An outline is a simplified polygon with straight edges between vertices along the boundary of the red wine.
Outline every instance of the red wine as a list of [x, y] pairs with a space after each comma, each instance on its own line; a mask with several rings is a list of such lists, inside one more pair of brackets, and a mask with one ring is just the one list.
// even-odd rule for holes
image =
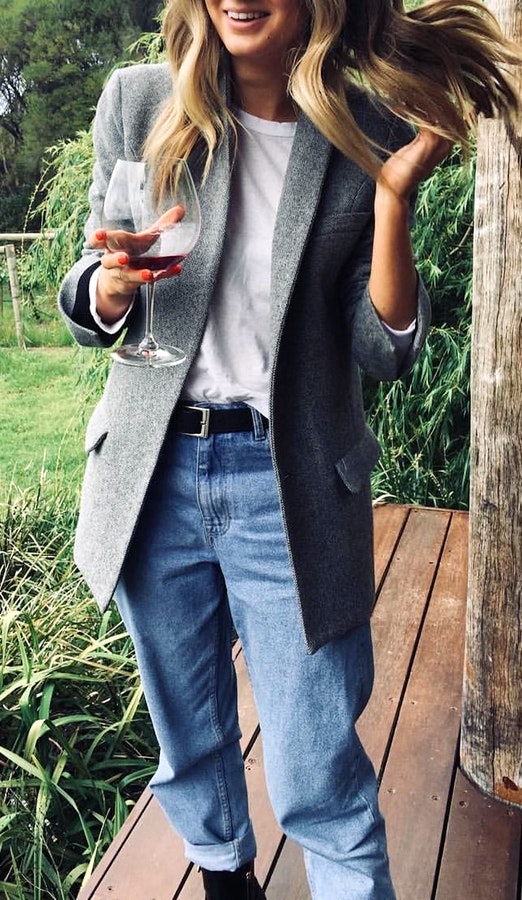
[[186, 255], [166, 255], [164, 256], [144, 255], [129, 259], [129, 267], [136, 270], [143, 269], [147, 269], [157, 273], [163, 272], [173, 265], [180, 263], [185, 259]]

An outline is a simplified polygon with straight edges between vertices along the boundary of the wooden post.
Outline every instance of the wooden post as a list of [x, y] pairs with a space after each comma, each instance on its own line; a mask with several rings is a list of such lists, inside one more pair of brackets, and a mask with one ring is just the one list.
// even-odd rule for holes
[[5, 249], [12, 301], [13, 311], [18, 347], [25, 349], [25, 343], [23, 333], [22, 315], [19, 286], [17, 273], [15, 248], [13, 244], [7, 244]]
[[[478, 141], [473, 302], [470, 534], [470, 558], [461, 750], [462, 769], [484, 792], [510, 803], [522, 805], [522, 404], [522, 284], [521, 273], [522, 221], [522, 126], [512, 135], [501, 122], [482, 122]], [[522, 8], [519, 0], [491, 0], [489, 5], [508, 37], [522, 41]], [[516, 76], [522, 91], [522, 76]]]

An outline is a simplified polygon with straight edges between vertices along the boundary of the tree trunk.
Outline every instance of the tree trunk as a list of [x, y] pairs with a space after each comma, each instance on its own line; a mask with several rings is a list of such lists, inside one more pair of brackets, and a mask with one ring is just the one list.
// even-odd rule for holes
[[[461, 764], [466, 773], [484, 792], [513, 804], [522, 804], [522, 359], [522, 285], [521, 270], [522, 226], [522, 127], [515, 137], [501, 122], [483, 122], [479, 129], [475, 221], [475, 256], [473, 297], [470, 552], [466, 648], [461, 749]], [[522, 35], [522, 10], [518, 0], [495, 0], [488, 4], [508, 36], [520, 42]]]

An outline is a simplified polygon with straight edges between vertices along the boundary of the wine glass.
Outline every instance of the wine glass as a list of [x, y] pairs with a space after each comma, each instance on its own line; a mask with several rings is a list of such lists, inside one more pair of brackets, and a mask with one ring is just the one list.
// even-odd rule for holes
[[145, 334], [138, 344], [123, 344], [111, 354], [117, 362], [135, 366], [170, 366], [185, 361], [185, 353], [180, 348], [159, 344], [153, 334], [154, 299], [156, 282], [169, 268], [182, 261], [193, 248], [199, 236], [201, 217], [199, 202], [193, 180], [187, 163], [180, 159], [173, 160], [172, 190], [158, 199], [153, 188], [153, 174], [145, 162], [117, 159], [104, 200], [102, 218], [103, 227], [108, 232], [107, 245], [110, 250], [123, 250], [129, 255], [129, 267], [136, 269], [149, 269], [153, 274], [153, 279], [145, 284]]

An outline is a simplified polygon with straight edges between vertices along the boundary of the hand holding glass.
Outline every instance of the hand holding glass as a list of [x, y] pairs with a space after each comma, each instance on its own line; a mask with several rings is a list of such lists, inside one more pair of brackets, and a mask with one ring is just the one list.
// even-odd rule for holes
[[179, 348], [159, 344], [153, 334], [154, 297], [156, 281], [175, 265], [183, 260], [193, 248], [199, 236], [201, 217], [198, 198], [188, 165], [184, 160], [173, 160], [175, 169], [172, 189], [165, 198], [155, 199], [151, 174], [145, 163], [121, 159], [116, 162], [105, 196], [103, 208], [103, 226], [106, 231], [107, 248], [112, 251], [125, 251], [129, 257], [128, 265], [134, 269], [150, 270], [153, 279], [145, 284], [145, 334], [139, 343], [119, 346], [112, 354], [115, 361], [136, 366], [169, 366], [184, 362], [185, 353]]

